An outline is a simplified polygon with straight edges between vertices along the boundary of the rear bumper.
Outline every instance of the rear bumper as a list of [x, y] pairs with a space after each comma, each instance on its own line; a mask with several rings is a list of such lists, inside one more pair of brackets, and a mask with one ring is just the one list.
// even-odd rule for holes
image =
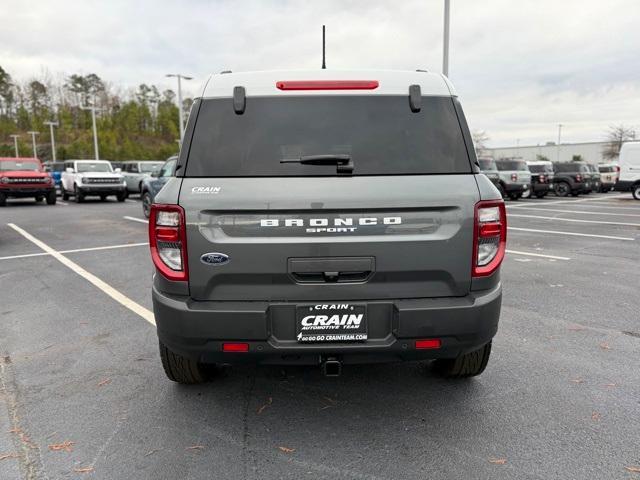
[[535, 194], [547, 193], [550, 191], [551, 185], [548, 183], [533, 183], [532, 186], [532, 192]]
[[503, 184], [505, 192], [510, 193], [522, 193], [528, 190], [529, 190], [529, 184], [528, 184], [506, 183], [504, 184]]
[[[502, 289], [499, 283], [489, 290], [474, 292], [464, 297], [411, 299], [357, 302], [367, 304], [369, 340], [359, 343], [339, 343], [299, 344], [295, 338], [295, 304], [260, 302], [196, 302], [184, 296], [171, 295], [160, 292], [155, 284], [153, 290], [153, 305], [159, 339], [171, 350], [181, 355], [206, 363], [251, 363], [317, 365], [323, 357], [333, 356], [345, 363], [368, 363], [441, 358], [452, 358], [486, 344], [496, 334], [500, 314]], [[249, 353], [222, 353], [222, 343], [228, 341], [249, 342]], [[414, 339], [439, 338], [443, 344], [440, 349], [416, 350]]]

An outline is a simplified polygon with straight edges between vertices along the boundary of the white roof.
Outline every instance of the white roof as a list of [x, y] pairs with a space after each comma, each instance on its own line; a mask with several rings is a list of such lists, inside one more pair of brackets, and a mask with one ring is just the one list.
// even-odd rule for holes
[[[285, 71], [264, 71], [212, 74], [201, 91], [201, 98], [211, 98], [232, 97], [234, 86], [244, 86], [247, 96], [308, 95], [408, 95], [409, 85], [420, 85], [422, 96], [457, 96], [454, 87], [446, 77], [439, 73], [419, 71], [359, 70], [336, 70], [319, 69], [315, 70]], [[281, 90], [276, 87], [276, 82], [283, 81], [298, 81], [300, 80], [376, 80], [379, 84], [377, 88], [368, 90]]]

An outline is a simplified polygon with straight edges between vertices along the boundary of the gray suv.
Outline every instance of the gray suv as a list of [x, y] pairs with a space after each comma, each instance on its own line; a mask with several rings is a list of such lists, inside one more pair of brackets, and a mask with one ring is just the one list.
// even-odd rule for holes
[[505, 253], [507, 224], [504, 203], [497, 189], [479, 169], [465, 117], [452, 85], [439, 73], [413, 72], [316, 70], [311, 71], [228, 73], [212, 76], [192, 106], [174, 176], [168, 180], [155, 199], [149, 221], [150, 250], [155, 269], [152, 294], [162, 364], [168, 378], [181, 384], [207, 381], [212, 365], [247, 363], [320, 366], [326, 376], [339, 375], [344, 364], [434, 359], [434, 369], [446, 376], [455, 378], [479, 375], [486, 367], [500, 316], [501, 298], [500, 266]]
[[507, 196], [512, 200], [517, 200], [525, 196], [529, 196], [531, 191], [531, 173], [525, 161], [519, 158], [502, 158], [496, 161], [496, 165], [498, 170], [500, 179], [498, 187], [503, 196]]

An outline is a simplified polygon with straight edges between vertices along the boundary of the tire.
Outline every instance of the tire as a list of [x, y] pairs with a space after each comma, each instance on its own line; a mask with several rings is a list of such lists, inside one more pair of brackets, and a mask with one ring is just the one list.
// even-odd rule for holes
[[510, 199], [514, 201], [515, 201], [519, 200], [522, 196], [522, 194], [514, 193], [510, 193], [509, 196]]
[[69, 195], [64, 188], [65, 187], [61, 187], [62, 197], [63, 201], [68, 201], [69, 199]]
[[636, 200], [640, 200], [640, 184], [635, 184], [632, 188], [632, 194], [634, 199]]
[[555, 192], [557, 196], [562, 197], [567, 197], [571, 192], [571, 188], [568, 182], [561, 181], [563, 182], [557, 182], [555, 185]]
[[6, 206], [6, 195], [4, 193], [0, 193], [0, 206]]
[[126, 189], [125, 191], [117, 194], [116, 197], [118, 202], [124, 202], [126, 199], [128, 195]]
[[461, 355], [454, 359], [439, 359], [434, 361], [434, 367], [437, 373], [447, 378], [465, 378], [480, 375], [485, 369], [489, 361], [492, 343], [490, 342], [477, 350]]
[[571, 192], [571, 196], [574, 197], [578, 197], [579, 195], [579, 193], [577, 192]]
[[125, 194], [124, 192], [125, 198], [128, 198], [130, 194], [129, 190], [127, 189], [129, 188], [125, 188]]
[[46, 203], [49, 205], [55, 205], [57, 201], [57, 194], [55, 190], [54, 190], [50, 192], [49, 192], [46, 197]]
[[81, 203], [85, 201], [84, 200], [85, 198], [83, 193], [78, 189], [77, 185], [74, 185], [74, 198], [77, 203]]
[[503, 199], [504, 197], [505, 199], [506, 195], [505, 190], [503, 185], [502, 184], [498, 184], [498, 189]]
[[35, 202], [38, 203], [42, 202], [43, 201], [45, 197], [41, 195], [39, 195], [35, 197]]
[[150, 218], [150, 210], [152, 202], [151, 194], [147, 191], [145, 191], [142, 195], [142, 197], [141, 197], [143, 213], [146, 218]]
[[138, 186], [139, 188], [138, 187], [138, 192], [136, 193], [142, 194], [143, 182], [140, 182]]
[[526, 191], [522, 193], [521, 198], [531, 198], [531, 189], [527, 189]]
[[161, 342], [159, 342], [160, 355], [164, 371], [168, 379], [181, 384], [198, 384], [205, 383], [208, 379], [204, 368], [198, 362], [182, 356], [171, 351]]

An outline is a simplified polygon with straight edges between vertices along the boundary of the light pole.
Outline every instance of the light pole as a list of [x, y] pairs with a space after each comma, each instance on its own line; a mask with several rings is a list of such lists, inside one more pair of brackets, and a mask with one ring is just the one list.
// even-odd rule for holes
[[52, 161], [55, 162], [56, 160], [56, 151], [55, 146], [54, 131], [53, 126], [57, 127], [59, 125], [58, 122], [46, 121], [48, 122], [44, 122], [43, 121], [44, 125], [48, 125], [50, 128], [51, 145], [52, 151]]
[[450, 0], [444, 0], [444, 27], [443, 50], [443, 74], [448, 77], [449, 74], [449, 43], [450, 21]]
[[32, 136], [32, 140], [33, 156], [35, 158], [37, 158], [37, 154], [36, 141], [35, 137], [39, 134], [39, 132], [33, 131], [26, 132]]
[[561, 134], [562, 124], [558, 124], [558, 134], [557, 153], [557, 160], [559, 163], [560, 159], [560, 152]]
[[19, 135], [15, 134], [13, 134], [9, 136], [12, 138], [13, 138], [14, 142], [15, 152], [15, 157], [18, 158], [19, 156], [18, 141]]
[[83, 110], [91, 110], [92, 120], [93, 134], [94, 144], [95, 160], [99, 160], [98, 138], [97, 134], [96, 119], [95, 114], [96, 110], [101, 110], [94, 105], [88, 106], [82, 106], [79, 107]]
[[191, 80], [193, 77], [186, 76], [178, 73], [179, 74], [166, 74], [166, 77], [174, 77], [178, 79], [178, 99], [179, 119], [179, 123], [180, 141], [182, 142], [184, 134], [183, 109], [182, 99], [181, 84], [181, 79], [187, 80]]

